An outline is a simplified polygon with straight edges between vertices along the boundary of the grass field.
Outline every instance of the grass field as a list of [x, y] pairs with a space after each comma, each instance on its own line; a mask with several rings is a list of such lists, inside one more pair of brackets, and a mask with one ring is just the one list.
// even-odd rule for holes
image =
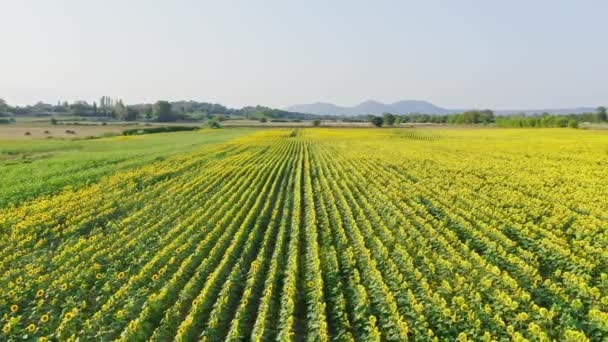
[[46, 339], [150, 341], [236, 340], [277, 341], [458, 340], [603, 341], [608, 335], [608, 132], [565, 129], [356, 129], [341, 128], [267, 129], [229, 129], [77, 141], [61, 140], [0, 141], [0, 291], [0, 340]]

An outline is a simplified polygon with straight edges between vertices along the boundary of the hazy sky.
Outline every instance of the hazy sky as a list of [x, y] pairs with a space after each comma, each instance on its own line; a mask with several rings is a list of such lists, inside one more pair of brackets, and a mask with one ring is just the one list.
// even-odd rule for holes
[[129, 103], [148, 101], [188, 99], [217, 102], [234, 107], [259, 104], [282, 107], [292, 104], [325, 101], [348, 106], [369, 99], [389, 102], [405, 99], [427, 100], [444, 107], [535, 108], [608, 105], [608, 1], [564, 0], [395, 1], [313, 0], [300, 1], [102, 0], [0, 0], [0, 96], [14, 104], [63, 100], [97, 100], [102, 94], [122, 98]]

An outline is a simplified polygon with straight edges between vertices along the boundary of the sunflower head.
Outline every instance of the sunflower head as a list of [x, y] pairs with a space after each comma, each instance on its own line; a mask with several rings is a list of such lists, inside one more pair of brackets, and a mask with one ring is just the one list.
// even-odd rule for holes
[[36, 325], [32, 323], [33, 324], [28, 325], [26, 329], [28, 332], [32, 333], [36, 331], [37, 329]]
[[44, 323], [48, 322], [50, 318], [48, 314], [44, 314], [43, 316], [42, 314], [40, 321]]
[[17, 312], [19, 308], [19, 306], [15, 304], [10, 307], [11, 312]]
[[44, 296], [45, 292], [45, 291], [41, 289], [37, 291], [36, 296], [36, 297], [40, 297]]

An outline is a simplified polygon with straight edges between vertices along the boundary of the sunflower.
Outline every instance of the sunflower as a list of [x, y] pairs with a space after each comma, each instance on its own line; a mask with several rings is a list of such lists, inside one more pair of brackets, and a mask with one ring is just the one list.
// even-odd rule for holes
[[19, 306], [15, 304], [10, 307], [11, 312], [13, 312], [13, 313], [18, 311], [19, 307]]
[[65, 290], [64, 291], [68, 289], [68, 285], [67, 283], [63, 283], [61, 286], [61, 290]]
[[47, 342], [48, 340], [48, 338], [46, 337], [40, 337], [38, 340], [38, 342]]
[[155, 274], [152, 276], [152, 280], [155, 281], [159, 279], [157, 278], [159, 278], [157, 274]]
[[73, 313], [69, 312], [67, 314], [66, 312], [65, 319], [69, 321], [70, 320], [74, 317]]
[[37, 329], [36, 325], [32, 323], [33, 324], [28, 325], [26, 329], [28, 332], [32, 333], [36, 331]]
[[6, 334], [10, 333], [11, 329], [11, 326], [8, 324], [7, 324], [3, 327], [2, 331]]
[[45, 292], [45, 291], [41, 289], [37, 291], [36, 296], [36, 297], [40, 297], [44, 296]]
[[123, 279], [125, 275], [125, 274], [124, 272], [120, 272], [117, 274], [117, 278], [119, 279]]
[[48, 322], [50, 318], [48, 314], [45, 314], [41, 316], [40, 321], [44, 323]]
[[99, 273], [97, 274], [96, 275], [97, 280], [98, 279], [102, 279], [103, 278], [103, 274]]

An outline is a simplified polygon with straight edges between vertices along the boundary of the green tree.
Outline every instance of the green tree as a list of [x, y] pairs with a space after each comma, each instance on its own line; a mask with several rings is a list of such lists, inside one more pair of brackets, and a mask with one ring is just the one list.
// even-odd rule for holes
[[117, 119], [122, 120], [127, 120], [128, 113], [127, 108], [123, 103], [122, 100], [117, 100], [113, 108], [113, 111]]
[[608, 121], [607, 109], [603, 106], [601, 106], [597, 108], [597, 117], [599, 121]]
[[369, 121], [376, 127], [382, 127], [384, 121], [382, 117], [372, 115], [372, 116], [369, 117]]
[[473, 111], [467, 111], [462, 114], [462, 123], [467, 124], [473, 124], [481, 122], [480, 116], [481, 118], [481, 116], [480, 112], [476, 110], [471, 110]]
[[321, 120], [319, 119], [314, 119], [312, 123], [314, 127], [319, 127], [321, 124]]
[[92, 111], [92, 107], [89, 105], [84, 101], [76, 101], [70, 105], [70, 110], [73, 115], [80, 116], [84, 116], [89, 115]]
[[396, 120], [395, 116], [393, 114], [389, 113], [383, 113], [383, 123], [388, 126], [393, 126]]
[[4, 113], [9, 111], [9, 107], [5, 100], [1, 98], [0, 99], [0, 113]]
[[152, 119], [153, 115], [153, 107], [149, 105], [147, 105], [144, 110], [144, 115], [147, 120], [148, 120]]
[[494, 114], [492, 110], [487, 109], [487, 110], [482, 111], [480, 117], [481, 122], [485, 125], [495, 122]]
[[163, 122], [172, 122], [176, 121], [176, 118], [172, 111], [171, 104], [167, 101], [157, 101], [154, 108], [154, 116], [156, 120], [156, 121]]
[[568, 121], [568, 127], [572, 128], [576, 128], [575, 129], [579, 127], [578, 125], [578, 121], [577, 121], [573, 119], [572, 119]]

